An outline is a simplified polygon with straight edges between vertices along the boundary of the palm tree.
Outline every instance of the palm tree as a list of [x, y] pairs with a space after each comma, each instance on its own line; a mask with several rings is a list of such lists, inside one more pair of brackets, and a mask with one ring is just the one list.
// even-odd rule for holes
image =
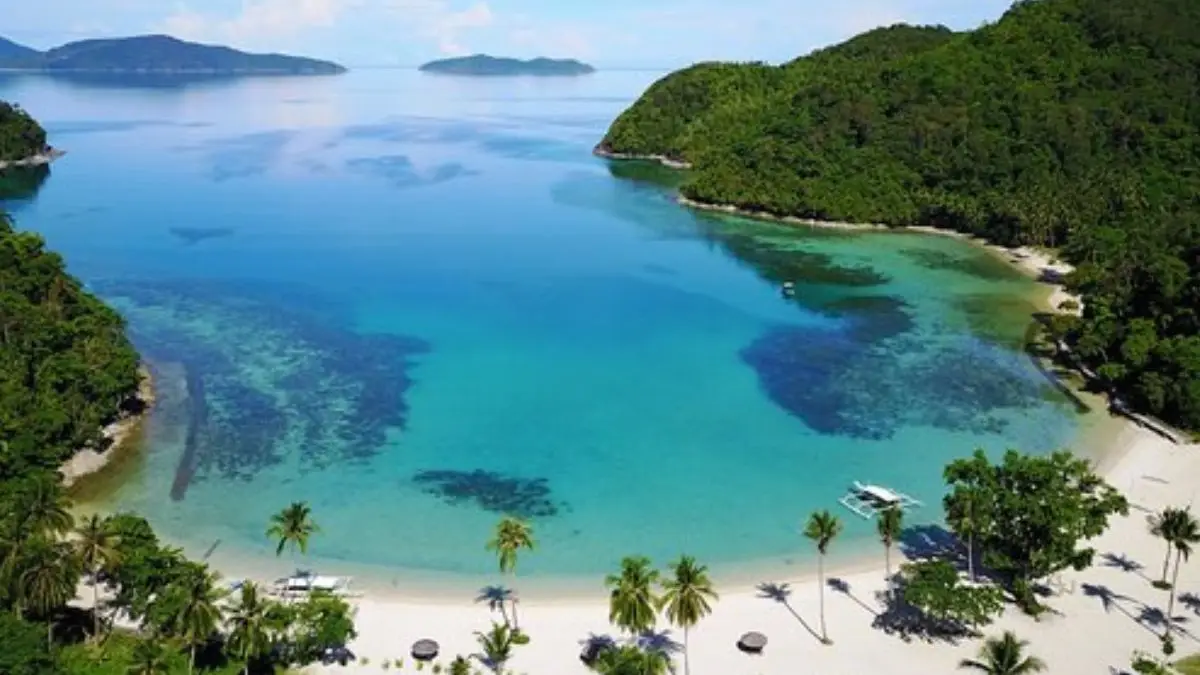
[[232, 653], [244, 662], [244, 674], [248, 675], [251, 664], [268, 653], [272, 647], [271, 622], [272, 602], [260, 596], [258, 586], [252, 582], [246, 582], [241, 586], [239, 595], [230, 615], [228, 623], [230, 628], [229, 647]]
[[617, 648], [607, 649], [601, 652], [592, 667], [599, 675], [665, 675], [669, 669], [669, 663], [665, 654], [660, 651], [647, 651], [631, 645], [624, 645]]
[[690, 673], [688, 646], [689, 629], [698, 623], [700, 619], [711, 613], [710, 600], [715, 601], [718, 597], [708, 576], [706, 567], [698, 564], [694, 558], [684, 555], [670, 567], [673, 577], [663, 581], [664, 592], [662, 598], [662, 603], [669, 621], [683, 630], [684, 636], [684, 655], [685, 675]]
[[163, 600], [172, 611], [165, 627], [170, 633], [180, 638], [189, 650], [189, 675], [194, 669], [196, 648], [209, 639], [222, 622], [221, 601], [225, 594], [219, 587], [219, 575], [211, 572], [205, 567], [200, 566], [167, 588]]
[[450, 664], [449, 669], [449, 675], [470, 675], [471, 670], [469, 661], [461, 655], [457, 655]]
[[650, 560], [642, 556], [628, 556], [621, 561], [621, 573], [617, 575], [609, 575], [604, 582], [610, 589], [610, 622], [632, 635], [650, 630], [656, 624], [658, 600], [653, 593], [653, 587], [658, 579], [658, 572], [652, 569]]
[[281, 556], [285, 548], [291, 547], [293, 555], [297, 549], [302, 554], [306, 554], [308, 542], [311, 536], [321, 530], [312, 519], [311, 507], [305, 502], [295, 502], [271, 517], [269, 527], [266, 532], [266, 536], [277, 541], [276, 556]]
[[1169, 599], [1166, 616], [1166, 625], [1165, 636], [1170, 638], [1173, 625], [1173, 608], [1176, 596], [1177, 579], [1181, 563], [1189, 558], [1193, 545], [1200, 543], [1200, 522], [1187, 510], [1180, 510], [1169, 525], [1169, 540], [1173, 544], [1176, 554], [1176, 558], [1169, 595]]
[[1162, 538], [1166, 544], [1166, 550], [1162, 570], [1161, 578], [1157, 585], [1165, 588], [1168, 584], [1167, 580], [1171, 553], [1174, 547], [1174, 540], [1175, 534], [1181, 527], [1183, 522], [1187, 517], [1187, 512], [1182, 509], [1169, 507], [1151, 517], [1150, 522], [1150, 532], [1155, 536]]
[[505, 624], [493, 623], [491, 629], [487, 633], [475, 632], [476, 637], [481, 649], [483, 660], [497, 674], [503, 672], [504, 665], [511, 659], [513, 648], [515, 644], [513, 631]]
[[831, 543], [841, 531], [842, 525], [839, 519], [827, 510], [811, 513], [804, 532], [806, 537], [815, 542], [819, 553], [818, 564], [821, 634], [822, 643], [832, 644], [827, 635], [824, 608], [824, 599], [825, 587], [823, 567], [825, 557]]
[[980, 649], [978, 659], [965, 659], [959, 662], [959, 668], [973, 670], [989, 675], [1026, 675], [1046, 670], [1045, 663], [1035, 656], [1025, 656], [1024, 649], [1029, 643], [1018, 639], [1014, 633], [1006, 631], [1001, 638], [988, 638]]
[[37, 615], [46, 619], [48, 647], [53, 647], [53, 625], [54, 612], [75, 597], [75, 590], [81, 574], [80, 562], [67, 543], [49, 540], [44, 536], [37, 536], [25, 543], [21, 553], [17, 586], [20, 605], [31, 610]]
[[139, 640], [132, 652], [132, 660], [126, 671], [127, 675], [169, 675], [171, 668], [171, 660], [172, 652], [168, 645], [158, 639], [152, 638], [146, 638]]
[[[518, 553], [520, 549], [534, 550], [535, 544], [531, 527], [525, 522], [517, 518], [506, 516], [497, 523], [493, 537], [486, 545], [487, 550], [496, 552], [501, 573], [513, 575], [514, 582]], [[517, 597], [515, 591], [510, 594], [512, 609], [513, 628], [519, 631], [519, 626], [517, 614]]]
[[891, 579], [890, 553], [892, 547], [899, 537], [903, 528], [903, 511], [898, 507], [893, 505], [880, 512], [877, 519], [877, 529], [881, 542], [885, 548], [885, 566], [887, 578]]
[[93, 617], [93, 639], [98, 639], [100, 635], [100, 607], [98, 597], [99, 577], [101, 572], [112, 568], [119, 560], [118, 546], [120, 537], [113, 533], [107, 520], [103, 519], [98, 515], [92, 514], [76, 530], [75, 550], [88, 576], [93, 593], [92, 611]]
[[948, 508], [946, 514], [947, 523], [957, 535], [967, 537], [967, 562], [969, 579], [974, 582], [976, 578], [974, 563], [976, 557], [974, 540], [975, 536], [984, 529], [984, 520], [986, 513], [984, 506], [982, 493], [977, 489], [963, 489], [957, 492], [958, 499], [954, 503], [954, 508]]
[[19, 520], [18, 533], [22, 538], [43, 534], [64, 535], [74, 527], [74, 518], [70, 513], [68, 501], [57, 483], [52, 478], [40, 477], [31, 481], [27, 489], [23, 490], [17, 507], [21, 515]]

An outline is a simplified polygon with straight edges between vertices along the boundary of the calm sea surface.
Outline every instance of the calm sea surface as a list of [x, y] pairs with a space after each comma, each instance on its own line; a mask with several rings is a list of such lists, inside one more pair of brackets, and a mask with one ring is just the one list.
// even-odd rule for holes
[[[933, 505], [913, 514], [914, 522], [937, 520], [942, 464], [979, 446], [1044, 451], [1072, 441], [1080, 417], [1039, 376], [1018, 349], [1036, 289], [993, 258], [950, 238], [806, 231], [692, 213], [671, 202], [671, 173], [649, 167], [612, 167], [589, 154], [608, 123], [659, 74], [615, 71], [578, 79], [456, 79], [380, 69], [329, 78], [193, 81], [0, 77], [0, 98], [18, 101], [46, 125], [53, 144], [69, 151], [46, 178], [7, 176], [0, 185], [21, 227], [41, 231], [74, 271], [127, 317], [135, 342], [156, 367], [160, 402], [149, 423], [145, 453], [95, 500], [104, 509], [135, 509], [190, 553], [220, 560], [265, 560], [274, 554], [263, 534], [269, 515], [296, 499], [310, 501], [322, 530], [310, 550], [323, 572], [371, 567], [389, 575], [473, 581], [495, 568], [483, 545], [500, 513], [532, 518], [540, 547], [520, 560], [521, 573], [545, 580], [602, 575], [630, 552], [661, 562], [687, 551], [726, 573], [756, 565], [808, 564], [810, 552], [797, 530], [809, 511], [828, 506], [849, 521], [841, 552], [874, 547], [872, 527], [835, 503], [852, 479], [891, 485]], [[784, 279], [796, 282], [795, 299], [780, 296]]]

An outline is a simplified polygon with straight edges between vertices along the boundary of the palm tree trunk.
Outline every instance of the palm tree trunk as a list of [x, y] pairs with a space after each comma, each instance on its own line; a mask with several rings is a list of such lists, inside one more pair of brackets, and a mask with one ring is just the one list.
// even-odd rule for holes
[[684, 657], [685, 675], [690, 675], [689, 642], [689, 630], [688, 626], [684, 626]]
[[829, 642], [827, 635], [824, 607], [824, 594], [825, 586], [823, 570], [824, 553], [819, 555], [818, 564], [819, 588], [819, 605], [822, 643], [828, 644]]
[[890, 544], [885, 544], [885, 567], [886, 577], [889, 581], [891, 577], [890, 556], [890, 551], [891, 547]]
[[519, 625], [517, 609], [518, 596], [515, 587], [515, 570], [512, 574], [512, 580], [514, 583], [510, 584], [511, 600], [512, 608], [513, 630], [519, 632]]
[[189, 648], [189, 656], [188, 671], [189, 675], [191, 675], [194, 671], [194, 666], [196, 646], [193, 643]]
[[1173, 607], [1176, 595], [1176, 587], [1178, 575], [1181, 563], [1182, 554], [1182, 550], [1177, 550], [1176, 555], [1175, 567], [1172, 577], [1171, 587], [1169, 591], [1169, 600], [1165, 620], [1166, 629], [1165, 633], [1165, 637], [1171, 637], [1173, 622]]
[[47, 628], [48, 650], [53, 652], [53, 619], [48, 619], [47, 624]]
[[968, 535], [967, 560], [969, 577], [972, 582], [976, 582], [976, 577], [974, 569], [974, 552], [973, 533]]
[[1169, 568], [1170, 555], [1172, 548], [1171, 542], [1167, 541], [1166, 551], [1162, 568], [1162, 575], [1161, 580], [1163, 584], [1167, 584], [1168, 566]]
[[92, 580], [93, 598], [93, 634], [92, 639], [98, 642], [100, 633], [99, 624], [100, 626], [100, 610], [98, 602], [98, 584], [95, 576], [94, 575]]

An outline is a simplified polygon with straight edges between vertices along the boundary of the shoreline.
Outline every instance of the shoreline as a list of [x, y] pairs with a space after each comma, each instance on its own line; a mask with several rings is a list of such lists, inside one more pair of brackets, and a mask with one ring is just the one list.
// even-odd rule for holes
[[47, 165], [51, 163], [65, 155], [66, 151], [51, 147], [44, 151], [21, 159], [13, 160], [0, 160], [0, 171], [12, 168], [26, 168]]
[[148, 365], [144, 363], [138, 367], [139, 379], [138, 390], [131, 400], [139, 402], [142, 408], [135, 413], [116, 419], [102, 429], [102, 436], [108, 441], [107, 446], [102, 452], [92, 448], [81, 448], [70, 458], [61, 464], [58, 470], [61, 476], [61, 483], [69, 491], [75, 491], [92, 479], [100, 477], [106, 469], [115, 464], [115, 460], [131, 450], [138, 433], [154, 406], [155, 400], [154, 378]]
[[655, 162], [665, 167], [676, 170], [688, 170], [692, 168], [691, 164], [685, 161], [677, 160], [671, 158], [664, 155], [637, 155], [610, 151], [598, 145], [592, 151], [595, 156], [610, 160], [619, 161], [638, 161]]

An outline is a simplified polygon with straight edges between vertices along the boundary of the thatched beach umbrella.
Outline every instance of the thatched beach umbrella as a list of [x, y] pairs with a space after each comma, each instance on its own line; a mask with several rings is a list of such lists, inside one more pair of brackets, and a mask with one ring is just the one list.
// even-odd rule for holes
[[429, 639], [422, 639], [417, 641], [413, 644], [411, 653], [413, 657], [418, 660], [425, 661], [431, 660], [437, 656], [439, 652], [439, 646], [436, 641]]
[[757, 632], [748, 632], [741, 636], [737, 645], [740, 650], [750, 653], [761, 653], [767, 643], [767, 637], [761, 633]]

